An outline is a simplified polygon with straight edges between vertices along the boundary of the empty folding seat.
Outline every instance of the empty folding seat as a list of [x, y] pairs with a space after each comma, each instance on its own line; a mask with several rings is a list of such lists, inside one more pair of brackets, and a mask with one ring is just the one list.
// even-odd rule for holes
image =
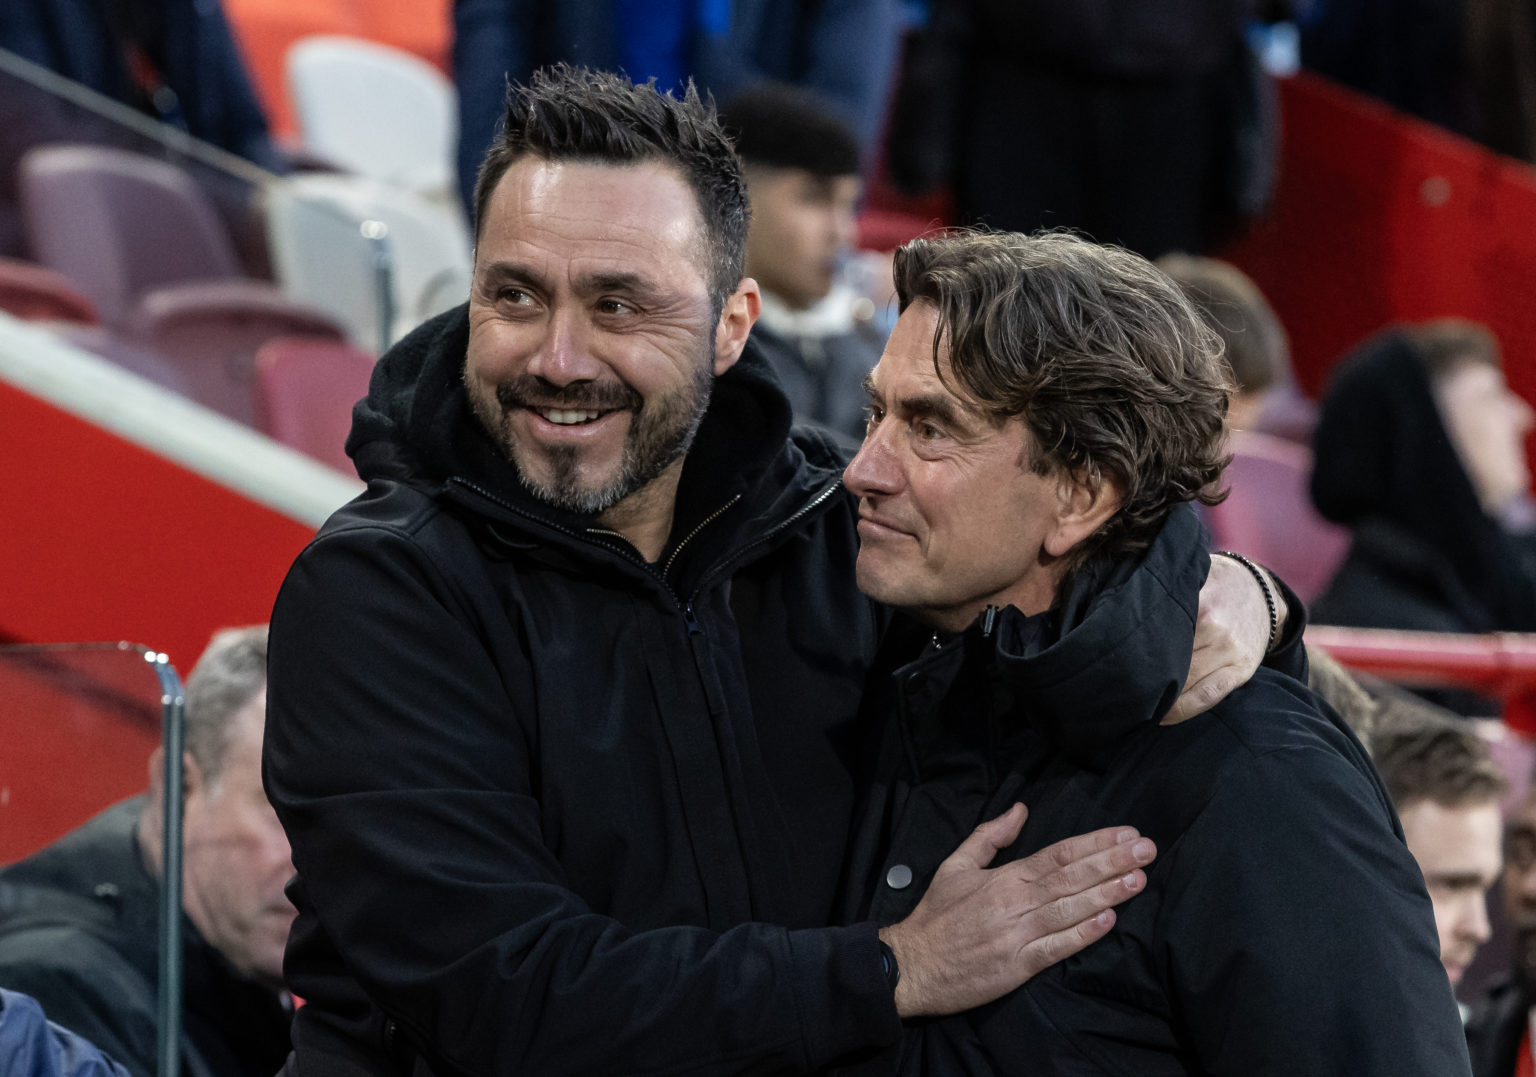
[[0, 257], [0, 310], [24, 320], [69, 322], [90, 325], [98, 324], [100, 320], [94, 305], [62, 274], [38, 265], [16, 259]]
[[297, 114], [302, 145], [306, 152], [355, 173], [452, 200], [454, 187], [454, 160], [457, 132], [457, 107], [453, 86], [442, 71], [417, 56], [399, 49], [353, 37], [319, 35], [302, 39], [289, 50], [287, 65], [290, 96]]
[[301, 338], [280, 338], [264, 344], [256, 358], [256, 425], [268, 436], [351, 475], [354, 469], [343, 448], [350, 427], [353, 405], [366, 394], [374, 363], [373, 355], [348, 345]]
[[67, 276], [99, 306], [105, 326], [131, 343], [154, 350], [184, 372], [175, 385], [200, 402], [241, 421], [250, 422], [253, 408], [250, 398], [254, 352], [262, 341], [278, 335], [313, 334], [342, 339], [343, 329], [321, 309], [286, 297], [274, 283], [245, 277], [227, 232], [208, 199], [186, 171], [163, 161], [107, 147], [58, 144], [29, 151], [20, 165], [22, 202], [29, 239], [38, 260]]

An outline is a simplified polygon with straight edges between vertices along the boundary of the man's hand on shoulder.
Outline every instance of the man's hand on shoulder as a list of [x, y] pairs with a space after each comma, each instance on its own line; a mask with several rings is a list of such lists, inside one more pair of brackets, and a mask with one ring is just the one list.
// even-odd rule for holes
[[[1231, 557], [1212, 554], [1209, 575], [1200, 592], [1191, 667], [1182, 692], [1161, 723], [1167, 725], [1176, 724], [1210, 709], [1253, 676], [1264, 659], [1272, 638], [1270, 605], [1252, 570]], [[1276, 622], [1273, 639], [1282, 636], [1288, 609], [1285, 602], [1274, 597]], [[1279, 596], [1279, 589], [1269, 577], [1270, 596]]]
[[1142, 868], [1155, 857], [1155, 845], [1130, 827], [1109, 828], [1058, 842], [1023, 860], [988, 869], [997, 852], [1016, 840], [1028, 812], [1017, 804], [1009, 812], [978, 827], [940, 867], [919, 904], [905, 920], [880, 930], [880, 937], [893, 952], [900, 974], [895, 990], [896, 1009], [902, 1018], [960, 1012], [1003, 996], [1045, 968], [1077, 952], [1106, 934], [1116, 921], [1112, 907], [1141, 891], [1146, 882]]

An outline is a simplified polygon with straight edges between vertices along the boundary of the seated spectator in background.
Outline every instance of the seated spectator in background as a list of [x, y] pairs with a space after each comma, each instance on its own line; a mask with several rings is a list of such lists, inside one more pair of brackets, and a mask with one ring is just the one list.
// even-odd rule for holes
[[466, 210], [472, 209], [475, 177], [503, 114], [507, 83], [526, 84], [536, 69], [561, 61], [593, 69], [622, 72], [638, 85], [654, 78], [659, 91], [678, 91], [689, 77], [720, 102], [764, 79], [796, 84], [819, 92], [865, 147], [871, 146], [882, 123], [904, 19], [902, 0], [835, 0], [829, 3], [782, 3], [777, 0], [712, 0], [706, 3], [640, 0], [458, 0], [453, 4], [453, 70], [460, 105], [459, 182]]
[[859, 439], [863, 433], [866, 398], [864, 379], [879, 357], [885, 335], [872, 324], [873, 304], [838, 279], [857, 237], [856, 212], [861, 193], [858, 144], [851, 130], [809, 92], [776, 83], [731, 99], [720, 116], [744, 164], [752, 213], [746, 253], [746, 272], [762, 289], [762, 310], [751, 334], [764, 351], [789, 398], [797, 422], [813, 422]]
[[1397, 810], [1408, 845], [1420, 867], [1434, 910], [1442, 961], [1452, 985], [1457, 985], [1478, 950], [1491, 936], [1485, 898], [1502, 871], [1502, 824], [1500, 802], [1509, 785], [1480, 736], [1456, 716], [1407, 697], [1383, 696], [1373, 735], [1372, 756]]
[[47, 1020], [36, 1000], [24, 995], [0, 988], [0, 1072], [15, 1077], [129, 1077], [128, 1071], [107, 1057], [87, 1041]]
[[875, 918], [894, 947], [952, 841], [1010, 805], [1028, 804], [997, 849], [1003, 862], [1104, 819], [1128, 819], [1166, 852], [1147, 871], [1146, 889], [1117, 909], [1114, 932], [993, 1004], [912, 1030], [890, 1069], [908, 1073], [1446, 1075], [1466, 1072], [1466, 1050], [1420, 875], [1368, 756], [1336, 715], [1290, 677], [1265, 669], [1202, 716], [1162, 725], [1191, 653], [1196, 594], [1209, 568], [1202, 532], [1182, 503], [1205, 494], [1221, 476], [1228, 386], [1215, 338], [1173, 283], [1138, 256], [1064, 235], [965, 234], [903, 246], [894, 265], [903, 314], [872, 377], [870, 430], [844, 481], [860, 503], [859, 587], [922, 622], [908, 628], [911, 661], [895, 671], [875, 712], [900, 716], [890, 726], [849, 865], [859, 912]]
[[1177, 253], [1162, 256], [1156, 264], [1179, 284], [1197, 311], [1223, 341], [1225, 358], [1236, 387], [1228, 407], [1228, 429], [1253, 431], [1308, 442], [1315, 419], [1315, 407], [1298, 394], [1293, 381], [1289, 338], [1273, 309], [1257, 285], [1235, 265], [1213, 258]]
[[[1529, 485], [1523, 440], [1532, 423], [1532, 410], [1505, 385], [1497, 343], [1485, 327], [1450, 319], [1389, 330], [1365, 342], [1337, 367], [1321, 405], [1314, 441], [1313, 499], [1321, 515], [1352, 530], [1349, 554], [1311, 611], [1314, 623], [1463, 633], [1536, 630], [1536, 573], [1531, 568], [1529, 540], [1507, 531], [1499, 518], [1523, 497]], [[1462, 714], [1496, 714], [1497, 703], [1466, 691], [1425, 691], [1420, 693]]]
[[[263, 626], [218, 632], [187, 679], [184, 775], [184, 1074], [269, 1076], [280, 1068], [289, 1050], [290, 1002], [281, 986], [283, 948], [295, 912], [282, 891], [292, 872], [287, 840], [261, 788], [260, 755], [265, 713], [267, 629]], [[149, 793], [121, 803], [26, 859], [0, 871], [0, 985], [36, 997], [50, 1019], [92, 1041], [140, 1077], [156, 1072], [157, 929], [162, 815], [161, 750], [150, 759]]]
[[1531, 1024], [1536, 1020], [1536, 787], [1532, 788], [1506, 823], [1502, 889], [1505, 912], [1515, 931], [1509, 977], [1494, 987], [1487, 998], [1474, 1005], [1466, 1026], [1474, 1077], [1522, 1077], [1536, 1071], [1533, 1061]]
[[6, 0], [0, 7], [0, 47], [8, 50], [263, 167], [276, 170], [284, 166], [269, 137], [266, 119], [252, 88], [241, 55], [218, 0]]

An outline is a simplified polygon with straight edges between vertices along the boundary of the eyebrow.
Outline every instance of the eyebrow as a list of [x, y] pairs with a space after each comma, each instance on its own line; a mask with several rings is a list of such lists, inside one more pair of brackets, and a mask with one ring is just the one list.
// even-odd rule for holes
[[[900, 398], [896, 403], [902, 412], [909, 415], [933, 417], [946, 424], [959, 427], [968, 426], [971, 417], [968, 409], [962, 409], [951, 395], [936, 393], [921, 393]], [[865, 391], [873, 402], [879, 402], [881, 397], [872, 375], [866, 375], [863, 383]]]
[[[577, 294], [588, 295], [605, 292], [616, 292], [637, 296], [655, 295], [656, 288], [643, 276], [635, 272], [616, 271], [593, 273], [579, 279], [576, 284]], [[543, 292], [549, 290], [549, 280], [527, 263], [503, 261], [488, 264], [483, 271], [483, 279], [490, 284], [513, 282], [524, 283]]]

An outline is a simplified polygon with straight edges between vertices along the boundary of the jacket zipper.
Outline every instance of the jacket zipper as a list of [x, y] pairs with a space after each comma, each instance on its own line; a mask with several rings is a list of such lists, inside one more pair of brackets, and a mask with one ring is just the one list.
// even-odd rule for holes
[[772, 529], [723, 558], [704, 574], [683, 607], [683, 612], [691, 633], [702, 633], [694, 614], [694, 604], [701, 593], [725, 570], [738, 562], [754, 549], [765, 544], [787, 529], [793, 526], [830, 498], [842, 486], [841, 479], [837, 479], [794, 513]]

